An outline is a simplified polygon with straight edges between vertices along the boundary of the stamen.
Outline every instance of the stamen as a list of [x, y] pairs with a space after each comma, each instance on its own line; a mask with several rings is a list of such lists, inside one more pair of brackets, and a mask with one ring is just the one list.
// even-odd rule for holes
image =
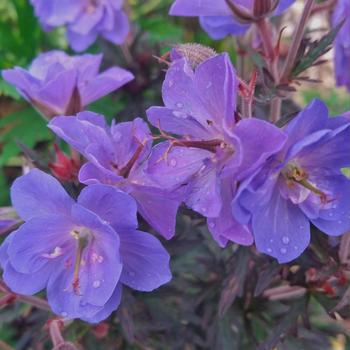
[[286, 173], [288, 180], [290, 180], [296, 183], [297, 183], [307, 189], [321, 197], [320, 198], [321, 202], [324, 204], [328, 203], [329, 201], [326, 194], [314, 185], [307, 180], [308, 178], [308, 174], [301, 168], [294, 166], [290, 166], [286, 168], [290, 171]]
[[80, 291], [79, 278], [80, 267], [82, 264], [82, 254], [84, 250], [88, 244], [88, 236], [86, 235], [81, 236], [82, 233], [84, 234], [84, 232], [81, 232], [75, 230], [71, 232], [72, 236], [77, 240], [77, 244], [76, 257], [74, 267], [73, 280], [72, 284], [73, 290], [76, 295], [80, 295]]

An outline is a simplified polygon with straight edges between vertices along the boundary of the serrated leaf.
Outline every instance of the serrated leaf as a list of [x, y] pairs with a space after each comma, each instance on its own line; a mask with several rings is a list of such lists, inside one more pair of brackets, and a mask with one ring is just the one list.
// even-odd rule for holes
[[312, 66], [316, 64], [318, 59], [331, 49], [331, 46], [337, 35], [344, 23], [343, 21], [330, 31], [318, 41], [312, 42], [309, 46], [309, 48], [305, 54], [297, 61], [295, 66], [292, 71], [291, 78], [296, 77], [301, 73]]
[[268, 337], [258, 348], [258, 350], [270, 350], [274, 348], [278, 343], [282, 337], [286, 335], [289, 330], [294, 326], [297, 320], [301, 313], [305, 310], [306, 304], [305, 299], [302, 299], [292, 305], [289, 310], [286, 314], [277, 324], [271, 331]]

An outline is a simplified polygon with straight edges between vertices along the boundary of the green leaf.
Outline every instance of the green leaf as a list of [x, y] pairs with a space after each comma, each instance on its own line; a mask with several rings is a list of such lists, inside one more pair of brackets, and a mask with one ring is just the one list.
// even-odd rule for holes
[[34, 147], [37, 142], [44, 141], [52, 139], [51, 133], [46, 126], [46, 122], [40, 117], [36, 111], [31, 108], [26, 108], [10, 114], [0, 120], [0, 143], [4, 144], [0, 157], [0, 166], [8, 164], [12, 158], [17, 156], [20, 152], [20, 148], [17, 144], [17, 140], [31, 148]]
[[343, 21], [334, 28], [318, 41], [312, 42], [309, 46], [308, 50], [297, 62], [295, 66], [292, 71], [292, 77], [296, 77], [302, 72], [314, 65], [315, 65], [317, 60], [331, 49], [331, 46], [339, 31], [345, 22]]
[[10, 97], [16, 100], [20, 100], [21, 98], [19, 94], [15, 88], [11, 85], [6, 82], [2, 79], [0, 77], [0, 96], [3, 96]]

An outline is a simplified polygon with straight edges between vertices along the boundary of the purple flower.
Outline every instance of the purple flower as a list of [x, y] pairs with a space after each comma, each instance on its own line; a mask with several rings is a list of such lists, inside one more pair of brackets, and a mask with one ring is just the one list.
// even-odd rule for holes
[[151, 150], [152, 138], [147, 124], [141, 119], [137, 118], [133, 121], [114, 124], [110, 127], [106, 124], [103, 116], [88, 112], [84, 112], [72, 117], [67, 116], [54, 118], [48, 126], [60, 137], [85, 156], [88, 162], [82, 166], [79, 175], [79, 180], [85, 184], [103, 183], [113, 185], [128, 193], [136, 200], [139, 212], [152, 227], [168, 239], [174, 235], [177, 210], [181, 200], [178, 194], [171, 194], [159, 187], [157, 183], [144, 173], [144, 169], [147, 165], [147, 158]]
[[336, 81], [338, 86], [345, 86], [350, 92], [350, 24], [350, 2], [347, 0], [338, 0], [334, 11], [333, 18], [333, 26], [337, 25], [344, 20], [346, 20], [339, 32], [335, 40], [335, 44], [334, 46], [335, 50], [334, 63], [336, 75]]
[[129, 31], [129, 24], [127, 16], [123, 9], [123, 0], [31, 0], [32, 5], [34, 6], [35, 12], [45, 30], [50, 30], [56, 27], [65, 25], [67, 28], [67, 36], [70, 46], [76, 51], [83, 51], [96, 41], [97, 37], [101, 36], [115, 44], [119, 44], [123, 43]]
[[[167, 71], [162, 91], [165, 107], [151, 107], [147, 112], [149, 121], [160, 130], [169, 141], [161, 143], [155, 146], [149, 161], [148, 171], [160, 185], [170, 189], [187, 184], [186, 205], [208, 218], [209, 230], [221, 246], [225, 246], [228, 240], [247, 245], [254, 242], [248, 225], [241, 225], [234, 219], [231, 209], [231, 202], [236, 192], [237, 183], [250, 173], [260, 167], [269, 156], [280, 150], [285, 140], [285, 134], [270, 123], [252, 118], [242, 120], [236, 123], [235, 116], [237, 88], [237, 79], [235, 71], [227, 54], [221, 54], [205, 60], [193, 70], [190, 63], [183, 59], [176, 60]], [[178, 139], [165, 134], [166, 132], [183, 137]]]
[[150, 234], [137, 230], [136, 203], [129, 195], [110, 186], [99, 184], [88, 186], [82, 190], [76, 202], [64, 190], [56, 179], [39, 170], [35, 169], [14, 181], [11, 191], [12, 204], [25, 222], [18, 230], [9, 235], [0, 248], [0, 263], [4, 271], [3, 278], [7, 285], [16, 293], [27, 295], [34, 294], [46, 288], [48, 301], [52, 309], [56, 314], [69, 319], [78, 318], [93, 323], [100, 322], [119, 306], [123, 285], [141, 291], [151, 291], [172, 279], [169, 267], [169, 255], [158, 240]]
[[[245, 33], [249, 29], [250, 25], [249, 23], [245, 23], [234, 16], [226, 1], [227, 0], [219, 0], [215, 1], [209, 0], [175, 0], [168, 14], [176, 16], [183, 16], [200, 17], [200, 23], [203, 29], [215, 40], [221, 39], [228, 35], [240, 35]], [[232, 3], [248, 13], [253, 13], [254, 0], [232, 0]], [[279, 15], [287, 8], [293, 4], [295, 0], [281, 0], [278, 6], [274, 12], [275, 15]]]
[[107, 70], [102, 73], [98, 73], [102, 58], [102, 55], [96, 55], [86, 54], [79, 56], [69, 56], [65, 53], [61, 51], [52, 51], [40, 55], [34, 60], [27, 71], [19, 67], [3, 71], [2, 75], [4, 79], [15, 86], [23, 97], [33, 104], [36, 108], [48, 118], [58, 115], [72, 114], [82, 110], [84, 107], [100, 98], [124, 85], [133, 79], [133, 75], [128, 71], [118, 67], [113, 67]]
[[331, 236], [338, 236], [350, 229], [350, 181], [342, 174], [341, 169], [350, 165], [350, 121], [343, 117], [328, 118], [328, 111], [323, 102], [315, 100], [306, 108], [284, 129], [288, 135], [288, 140], [280, 152], [268, 160], [264, 167], [258, 170], [250, 177], [242, 182], [234, 202], [233, 209], [236, 218], [243, 224], [251, 223], [257, 249], [276, 258], [282, 263], [290, 261], [298, 257], [308, 246], [310, 239], [310, 221], [323, 232]]

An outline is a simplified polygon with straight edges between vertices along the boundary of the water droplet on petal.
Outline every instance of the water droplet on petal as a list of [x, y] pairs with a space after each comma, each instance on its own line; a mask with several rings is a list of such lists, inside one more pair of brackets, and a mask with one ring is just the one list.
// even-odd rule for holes
[[177, 108], [182, 108], [183, 107], [183, 103], [179, 102], [177, 102], [176, 105]]
[[211, 88], [212, 84], [212, 82], [208, 82], [208, 84], [206, 86], [207, 89]]
[[168, 84], [169, 87], [172, 87], [174, 83], [171, 79]]
[[177, 165], [177, 160], [174, 158], [170, 160], [170, 164], [173, 168], [174, 167]]
[[214, 228], [215, 227], [215, 223], [213, 222], [209, 222], [209, 226], [210, 228]]
[[267, 248], [267, 252], [270, 253], [272, 253], [272, 249], [271, 248]]
[[175, 117], [184, 119], [187, 118], [187, 114], [180, 111], [173, 111], [173, 114]]
[[281, 248], [280, 250], [281, 254], [286, 254], [287, 250], [286, 248]]
[[201, 210], [204, 214], [207, 210], [205, 207], [202, 207]]
[[290, 241], [289, 237], [285, 236], [282, 237], [282, 241], [284, 244], [288, 244]]
[[99, 288], [101, 284], [101, 281], [97, 280], [93, 281], [93, 287], [95, 288]]
[[63, 311], [62, 313], [61, 311], [61, 316], [63, 317], [67, 317], [68, 315], [68, 313]]

